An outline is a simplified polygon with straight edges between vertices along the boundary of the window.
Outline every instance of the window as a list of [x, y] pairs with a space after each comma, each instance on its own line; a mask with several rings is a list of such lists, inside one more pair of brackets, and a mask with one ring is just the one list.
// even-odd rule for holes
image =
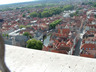
[[88, 49], [91, 50], [91, 48]]
[[93, 49], [94, 51], [94, 48]]
[[87, 47], [86, 49], [88, 49]]

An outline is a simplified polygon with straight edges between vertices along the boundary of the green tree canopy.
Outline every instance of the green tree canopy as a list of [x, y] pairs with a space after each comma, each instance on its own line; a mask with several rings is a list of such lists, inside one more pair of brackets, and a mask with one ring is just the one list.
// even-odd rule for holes
[[24, 25], [20, 25], [19, 28], [26, 28], [26, 26]]
[[31, 14], [30, 12], [30, 17], [37, 17], [38, 15], [38, 13], [36, 12], [32, 12]]
[[53, 7], [49, 9], [46, 8], [42, 11], [34, 12], [30, 13], [30, 17], [41, 17], [39, 18], [43, 17], [42, 18], [46, 17], [50, 17], [54, 15], [59, 14], [63, 11], [66, 10], [73, 10], [74, 8], [74, 6], [70, 5], [65, 5], [64, 7], [62, 6], [57, 7]]
[[25, 17], [27, 15], [23, 14], [22, 17]]
[[41, 13], [41, 17], [49, 17], [50, 15], [48, 11], [44, 11]]
[[96, 3], [94, 3], [93, 6], [96, 7]]
[[93, 16], [96, 18], [96, 15]]
[[55, 28], [55, 27], [58, 23], [59, 25], [62, 20], [61, 19], [57, 19], [59, 20], [56, 20], [51, 23], [50, 23], [49, 27], [50, 29]]
[[71, 17], [76, 16], [80, 15], [79, 14], [79, 12], [78, 9], [75, 13], [71, 13], [70, 15]]
[[32, 39], [33, 40], [28, 40], [27, 43], [27, 48], [35, 49], [42, 50], [43, 44], [40, 40]]
[[23, 35], [31, 38], [33, 37], [29, 34], [31, 33], [25, 32], [24, 32]]
[[6, 34], [2, 34], [3, 37], [8, 37], [10, 35]]
[[71, 5], [67, 5], [63, 7], [63, 10], [73, 10], [74, 8], [75, 7]]

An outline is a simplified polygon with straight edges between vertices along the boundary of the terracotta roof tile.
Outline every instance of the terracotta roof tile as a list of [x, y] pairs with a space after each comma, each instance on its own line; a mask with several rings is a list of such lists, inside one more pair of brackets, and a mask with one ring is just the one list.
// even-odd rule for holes
[[96, 44], [92, 44], [91, 43], [87, 44], [83, 44], [81, 47], [81, 49], [90, 50], [96, 50]]
[[82, 54], [80, 54], [80, 56], [92, 58], [94, 58], [94, 55]]

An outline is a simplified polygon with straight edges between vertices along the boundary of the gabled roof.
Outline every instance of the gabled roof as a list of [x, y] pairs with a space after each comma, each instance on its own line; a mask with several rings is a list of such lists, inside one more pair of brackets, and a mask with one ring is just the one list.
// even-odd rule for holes
[[87, 20], [92, 21], [95, 19], [92, 17]]
[[96, 32], [96, 31], [91, 30], [93, 31], [90, 30], [85, 33], [90, 34], [95, 34]]
[[85, 41], [94, 41], [92, 42], [96, 41], [96, 37], [87, 37], [89, 38], [82, 40]]
[[70, 46], [66, 44], [66, 43], [62, 41], [63, 42], [53, 43], [53, 47], [54, 45], [56, 49], [59, 50], [64, 50], [69, 51], [70, 47]]
[[93, 44], [89, 43], [87, 44], [83, 44], [81, 47], [81, 49], [90, 50], [96, 50], [96, 44]]
[[68, 46], [72, 47], [73, 43], [69, 40], [67, 43]]
[[70, 31], [71, 30], [66, 28], [64, 29], [58, 29], [58, 33], [61, 33], [62, 30], [62, 34], [69, 33]]
[[49, 51], [49, 48], [44, 45], [42, 49], [44, 51]]
[[67, 54], [67, 51], [65, 50], [51, 50], [51, 52], [60, 53]]

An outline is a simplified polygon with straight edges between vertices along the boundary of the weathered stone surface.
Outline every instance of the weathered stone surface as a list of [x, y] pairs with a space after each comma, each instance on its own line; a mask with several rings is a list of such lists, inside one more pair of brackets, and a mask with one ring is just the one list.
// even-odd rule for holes
[[15, 46], [6, 45], [6, 62], [8, 66], [12, 72], [96, 72], [96, 59], [87, 58], [74, 56], [61, 54], [54, 53], [42, 51], [35, 50], [23, 48]]

